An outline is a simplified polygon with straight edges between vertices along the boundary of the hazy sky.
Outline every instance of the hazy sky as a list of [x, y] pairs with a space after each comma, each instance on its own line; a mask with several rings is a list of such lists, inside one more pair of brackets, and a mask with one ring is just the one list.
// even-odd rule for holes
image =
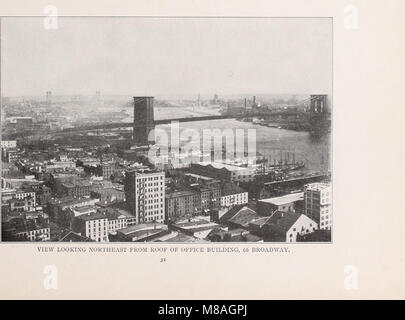
[[177, 18], [59, 18], [59, 29], [46, 31], [43, 26], [43, 18], [1, 18], [1, 71], [3, 96], [27, 95], [43, 95], [50, 89], [54, 95], [73, 94], [93, 94], [98, 89], [104, 94], [154, 95], [165, 94], [232, 94], [255, 93], [273, 94], [284, 93], [330, 93], [332, 74], [332, 20], [325, 18]]

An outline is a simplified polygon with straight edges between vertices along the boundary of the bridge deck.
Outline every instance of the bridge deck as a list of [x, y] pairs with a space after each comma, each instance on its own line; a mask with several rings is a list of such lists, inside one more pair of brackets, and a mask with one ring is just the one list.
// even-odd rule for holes
[[[283, 115], [285, 116], [298, 115], [305, 114], [305, 112], [299, 111], [291, 111], [285, 112], [284, 110], [280, 112], [273, 112], [260, 114], [250, 115], [214, 115], [206, 116], [190, 117], [186, 117], [167, 119], [154, 120], [155, 125], [169, 124], [174, 121], [179, 122], [183, 122], [206, 121], [210, 120], [233, 119], [250, 118], [254, 117], [277, 116]], [[104, 129], [113, 129], [118, 128], [133, 127], [133, 122], [123, 122], [121, 123], [109, 123], [93, 125], [85, 126], [81, 127], [71, 128], [63, 130], [64, 132], [81, 131], [93, 130]]]

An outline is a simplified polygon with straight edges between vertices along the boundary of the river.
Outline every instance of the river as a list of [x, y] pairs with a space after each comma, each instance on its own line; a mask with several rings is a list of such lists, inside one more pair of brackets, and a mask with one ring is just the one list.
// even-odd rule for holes
[[[307, 132], [289, 130], [266, 127], [248, 122], [244, 122], [233, 119], [223, 119], [219, 120], [188, 122], [179, 123], [180, 130], [187, 128], [198, 129], [202, 138], [202, 129], [244, 129], [246, 133], [248, 129], [256, 129], [256, 150], [267, 157], [271, 156], [271, 164], [275, 160], [280, 160], [280, 155], [282, 152], [283, 162], [288, 155], [290, 162], [293, 158], [293, 152], [296, 161], [301, 160], [305, 162], [305, 172], [323, 172], [330, 171], [331, 167], [330, 161], [331, 139], [330, 132], [320, 136], [315, 136]], [[218, 114], [218, 109], [214, 109], [205, 107], [191, 107], [183, 108], [155, 108], [155, 119], [164, 119], [189, 116], [194, 112], [195, 116], [201, 116], [202, 113], [209, 114]], [[164, 129], [170, 133], [170, 125], [158, 125], [157, 129]]]

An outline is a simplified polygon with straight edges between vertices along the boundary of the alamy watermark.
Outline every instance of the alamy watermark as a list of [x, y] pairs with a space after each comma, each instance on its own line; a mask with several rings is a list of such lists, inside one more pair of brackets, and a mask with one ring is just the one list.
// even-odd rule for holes
[[151, 148], [148, 153], [148, 158], [152, 163], [171, 164], [175, 167], [182, 166], [186, 166], [194, 162], [204, 161], [205, 162], [227, 162], [232, 163], [236, 161], [245, 163], [249, 165], [254, 165], [257, 157], [256, 144], [256, 129], [232, 129], [228, 128], [224, 129], [217, 128], [211, 129], [206, 129], [184, 128], [180, 130], [179, 122], [173, 121], [170, 125], [170, 130], [156, 128], [149, 133], [149, 141], [155, 141], [158, 148]]

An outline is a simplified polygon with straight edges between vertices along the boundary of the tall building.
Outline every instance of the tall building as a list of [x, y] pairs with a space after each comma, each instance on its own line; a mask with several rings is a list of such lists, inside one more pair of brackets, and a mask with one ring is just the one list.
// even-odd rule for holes
[[137, 170], [133, 171], [127, 171], [125, 177], [124, 191], [127, 204], [132, 215], [135, 216], [137, 224], [141, 223], [156, 222], [164, 222], [165, 218], [165, 173], [161, 171], [144, 170], [144, 171]]
[[316, 222], [318, 223], [320, 229], [331, 230], [332, 224], [332, 198], [331, 187], [330, 183], [311, 183], [304, 187], [305, 214]]
[[148, 145], [150, 142], [154, 142], [148, 140], [149, 133], [154, 129], [154, 122], [153, 97], [143, 96], [145, 97], [134, 97], [134, 113], [133, 136], [134, 144], [138, 146]]

